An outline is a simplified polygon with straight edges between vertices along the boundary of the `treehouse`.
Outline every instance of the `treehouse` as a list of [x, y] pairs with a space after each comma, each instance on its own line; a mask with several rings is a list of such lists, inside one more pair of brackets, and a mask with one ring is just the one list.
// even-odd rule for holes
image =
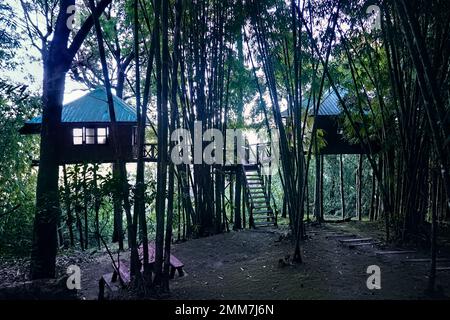
[[[94, 163], [111, 163], [115, 161], [115, 155], [114, 148], [110, 142], [110, 128], [111, 124], [106, 93], [105, 89], [101, 88], [93, 91], [78, 99], [63, 106], [61, 120], [61, 126], [58, 134], [59, 164]], [[118, 126], [118, 140], [121, 147], [122, 157], [128, 162], [135, 162], [137, 158], [136, 147], [137, 118], [135, 108], [127, 104], [121, 99], [113, 95], [114, 108]], [[38, 116], [26, 122], [20, 130], [20, 134], [40, 134], [42, 116]], [[155, 144], [146, 144], [144, 148], [144, 161], [156, 161], [157, 153]]]
[[[345, 116], [336, 93], [330, 88], [324, 95], [315, 118], [317, 129], [323, 131], [323, 138], [325, 141], [325, 145], [320, 149], [319, 153], [323, 155], [344, 154], [365, 154], [365, 151], [361, 144], [354, 144], [350, 142], [345, 138], [342, 123]], [[287, 123], [291, 123], [291, 116], [287, 110], [280, 113]], [[343, 99], [347, 95], [347, 91], [341, 88], [339, 93]], [[309, 105], [309, 113], [313, 115], [313, 106]], [[307, 101], [304, 101], [303, 108], [306, 109]]]

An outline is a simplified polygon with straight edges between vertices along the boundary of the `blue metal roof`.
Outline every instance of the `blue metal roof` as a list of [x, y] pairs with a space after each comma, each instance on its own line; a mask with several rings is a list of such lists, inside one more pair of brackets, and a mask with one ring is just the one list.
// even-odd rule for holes
[[[323, 98], [318, 111], [318, 115], [337, 115], [341, 114], [342, 111], [340, 107], [340, 103], [337, 95], [335, 91], [331, 88], [324, 94], [324, 98]], [[340, 89], [336, 89], [339, 91], [339, 95], [343, 98], [347, 95], [347, 91], [343, 89], [338, 88]]]
[[[335, 92], [331, 87], [323, 95], [319, 108], [317, 116], [325, 116], [340, 115], [342, 112], [340, 105], [339, 100]], [[347, 90], [341, 88], [337, 88], [342, 99], [347, 95]], [[303, 109], [307, 108], [308, 99], [304, 99], [302, 105]], [[281, 112], [282, 117], [287, 117], [287, 109]], [[309, 112], [312, 115], [314, 111], [310, 101]]]
[[[99, 88], [74, 101], [63, 106], [62, 113], [62, 117], [61, 121], [64, 123], [74, 123], [97, 122], [110, 122], [110, 118], [108, 109], [108, 105], [106, 91], [104, 88]], [[136, 122], [137, 120], [136, 111], [134, 107], [128, 105], [121, 99], [114, 95], [113, 96], [114, 108], [117, 122]], [[28, 124], [41, 124], [42, 120], [42, 116], [40, 115], [26, 122]]]

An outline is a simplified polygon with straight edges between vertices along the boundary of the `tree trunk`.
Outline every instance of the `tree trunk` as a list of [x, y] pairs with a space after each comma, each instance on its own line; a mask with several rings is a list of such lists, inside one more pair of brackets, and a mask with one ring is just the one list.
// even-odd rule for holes
[[[57, 227], [60, 216], [59, 192], [58, 187], [59, 170], [58, 161], [59, 132], [66, 75], [74, 56], [92, 27], [92, 15], [87, 19], [73, 39], [72, 44], [68, 46], [69, 37], [71, 33], [67, 25], [71, 12], [67, 9], [75, 4], [75, 0], [61, 0], [59, 4], [59, 12], [50, 43], [45, 43], [43, 47], [43, 63], [44, 67], [43, 94], [42, 98], [43, 108], [41, 131], [39, 171], [37, 180], [36, 195], [36, 210], [33, 228], [33, 236], [30, 269], [31, 279], [48, 278], [53, 278], [55, 274], [57, 235]], [[102, 0], [98, 6], [98, 13], [102, 12], [112, 0]]]
[[[50, 48], [49, 56], [44, 58], [44, 72], [43, 111], [41, 133], [39, 169], [37, 178], [36, 201], [36, 210], [33, 228], [33, 237], [31, 257], [31, 279], [52, 278], [55, 276], [55, 267], [57, 247], [57, 225], [60, 218], [60, 209], [58, 183], [59, 177], [58, 154], [59, 139], [58, 128], [60, 127], [62, 103], [64, 90], [65, 72], [62, 62], [57, 62], [54, 55], [54, 48]], [[54, 43], [61, 36], [55, 31], [54, 38]]]
[[137, 216], [132, 217], [131, 212], [131, 206], [129, 200], [129, 189], [126, 170], [126, 164], [121, 151], [121, 146], [118, 139], [119, 134], [115, 111], [108, 70], [102, 32], [99, 20], [99, 13], [95, 8], [95, 4], [94, 0], [89, 0], [89, 5], [92, 12], [94, 12], [93, 17], [93, 21], [97, 37], [97, 41], [102, 69], [108, 104], [108, 110], [111, 126], [111, 142], [114, 149], [114, 157], [118, 167], [119, 175], [116, 177], [120, 184], [122, 197], [127, 218], [128, 241], [131, 250], [130, 259], [130, 274], [139, 284], [140, 265], [136, 240], [137, 230]]
[[[168, 91], [169, 73], [168, 28], [168, 1], [162, 1], [161, 29], [162, 31], [162, 57], [160, 54], [160, 42], [159, 29], [157, 29], [157, 38], [155, 52], [157, 83], [157, 101], [158, 123], [158, 149], [157, 172], [158, 180], [157, 180], [156, 215], [155, 262], [155, 274], [154, 283], [157, 287], [162, 284], [163, 268], [164, 227], [165, 213], [165, 207], [167, 188], [167, 173], [168, 161], [167, 157], [168, 151]], [[155, 0], [155, 19], [159, 22], [159, 10], [161, 7], [161, 0]]]
[[[176, 128], [175, 124], [176, 124], [178, 116], [177, 91], [178, 87], [178, 65], [180, 54], [179, 46], [180, 38], [180, 32], [182, 12], [182, 0], [177, 0], [175, 7], [175, 13], [174, 48], [172, 63], [171, 88], [171, 97], [170, 101], [171, 109], [170, 133], [174, 132]], [[168, 292], [169, 291], [170, 267], [170, 257], [172, 237], [173, 219], [174, 188], [175, 180], [175, 167], [173, 162], [171, 160], [169, 167], [169, 181], [167, 217], [165, 241], [164, 264], [164, 276], [163, 289]], [[174, 143], [171, 143], [171, 147], [174, 148]]]

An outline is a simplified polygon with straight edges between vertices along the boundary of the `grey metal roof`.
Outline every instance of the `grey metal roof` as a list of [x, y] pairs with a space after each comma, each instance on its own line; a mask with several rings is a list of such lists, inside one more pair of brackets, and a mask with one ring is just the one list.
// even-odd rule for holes
[[[106, 91], [104, 88], [99, 88], [78, 99], [63, 106], [62, 113], [62, 117], [61, 121], [65, 123], [104, 122], [110, 122], [110, 118], [108, 109], [108, 105]], [[128, 105], [121, 99], [114, 95], [113, 96], [114, 108], [116, 116], [117, 122], [136, 122], [137, 120], [136, 111], [134, 107]], [[26, 122], [28, 124], [41, 124], [42, 120], [42, 116], [40, 115]]]
[[[318, 114], [319, 116], [323, 116], [340, 115], [342, 112], [339, 102], [339, 100], [335, 92], [332, 88], [329, 88], [323, 95], [321, 103], [319, 107]], [[342, 99], [347, 95], [347, 90], [341, 88], [337, 88]], [[308, 100], [304, 99], [302, 105], [305, 110]], [[283, 110], [285, 111], [281, 112], [282, 117], [287, 117], [287, 110]], [[313, 109], [311, 104], [309, 108], [309, 113], [313, 114]]]

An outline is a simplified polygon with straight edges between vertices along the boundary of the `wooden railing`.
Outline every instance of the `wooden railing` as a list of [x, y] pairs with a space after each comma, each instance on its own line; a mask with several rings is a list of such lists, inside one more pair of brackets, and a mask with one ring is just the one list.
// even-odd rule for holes
[[[143, 157], [144, 161], [148, 161], [155, 162], [157, 161], [158, 153], [158, 145], [155, 143], [146, 143], [145, 145], [144, 143], [143, 153]], [[137, 159], [138, 155], [138, 154], [137, 145], [133, 146], [133, 155], [134, 159]]]
[[[244, 164], [262, 164], [262, 161], [271, 155], [271, 148], [270, 144], [262, 143], [264, 144], [257, 144], [247, 145], [243, 147], [243, 160], [242, 158]], [[157, 161], [158, 153], [158, 145], [155, 143], [144, 143], [143, 157], [145, 161]], [[133, 148], [133, 158], [137, 160], [137, 153], [138, 155], [136, 144]]]
[[244, 162], [246, 164], [262, 164], [262, 160], [263, 161], [271, 156], [271, 145], [268, 143], [261, 143], [259, 144], [253, 144], [251, 145], [247, 144], [244, 148], [244, 155], [245, 153]]

